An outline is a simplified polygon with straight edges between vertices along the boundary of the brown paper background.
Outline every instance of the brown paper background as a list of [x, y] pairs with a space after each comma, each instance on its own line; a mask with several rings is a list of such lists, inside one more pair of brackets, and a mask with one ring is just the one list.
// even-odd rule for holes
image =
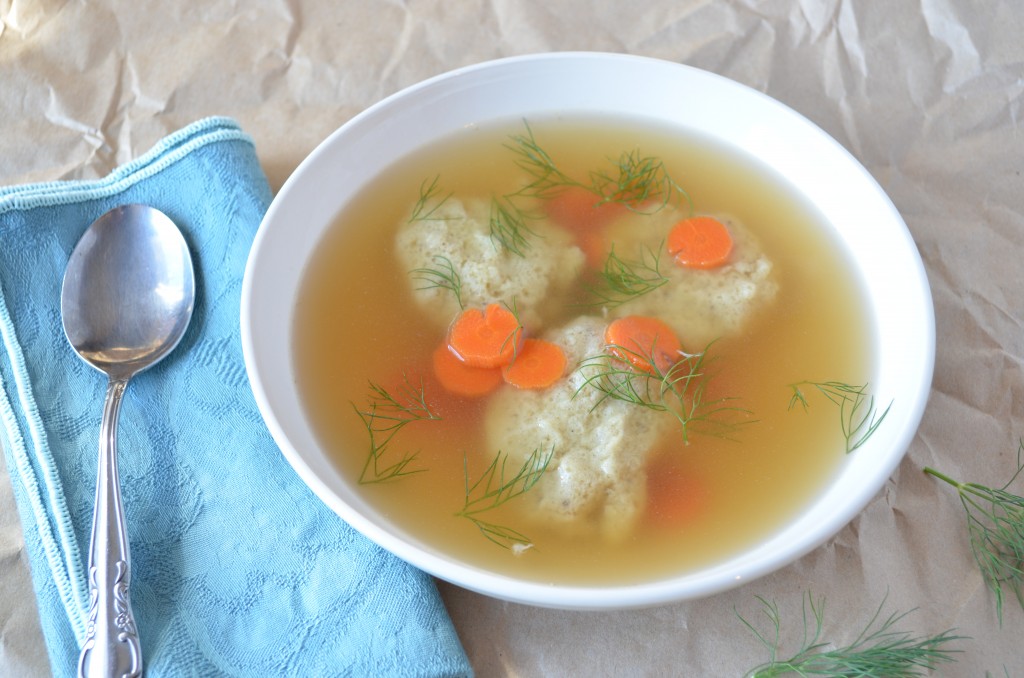
[[[937, 324], [937, 362], [932, 394], [924, 420], [903, 464], [861, 515], [825, 545], [778, 573], [709, 599], [636, 611], [585, 613], [538, 609], [492, 600], [443, 583], [440, 589], [479, 676], [739, 676], [768, 656], [733, 610], [755, 619], [760, 595], [777, 600], [784, 615], [784, 651], [799, 641], [801, 596], [810, 590], [827, 598], [824, 638], [849, 643], [888, 594], [885, 613], [918, 608], [899, 627], [923, 635], [955, 627], [966, 636], [958, 662], [936, 672], [943, 676], [1024, 675], [1024, 612], [1011, 596], [1002, 626], [969, 550], [962, 510], [953, 492], [920, 472], [928, 464], [967, 480], [999, 486], [1014, 472], [1018, 439], [1024, 435], [1024, 296], [1023, 134], [1019, 127], [1024, 76], [1024, 6], [1012, 0], [772, 1], [653, 0], [646, 2], [602, 0], [211, 0], [200, 3], [46, 0], [0, 0], [0, 183], [98, 177], [146, 150], [162, 136], [205, 115], [232, 115], [255, 138], [260, 159], [275, 190], [315, 145], [354, 114], [398, 89], [452, 68], [488, 59], [541, 51], [602, 50], [653, 56], [710, 70], [765, 92], [813, 120], [853, 153], [885, 188], [908, 224], [924, 259], [934, 296]], [[48, 675], [8, 476], [0, 470], [0, 675]]]

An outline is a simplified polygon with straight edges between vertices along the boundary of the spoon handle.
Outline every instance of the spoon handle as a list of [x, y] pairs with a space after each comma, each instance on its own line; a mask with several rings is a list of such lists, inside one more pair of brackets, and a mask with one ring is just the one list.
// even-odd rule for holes
[[117, 466], [117, 428], [122, 398], [128, 383], [128, 378], [111, 377], [107, 388], [100, 431], [97, 482], [89, 562], [90, 609], [85, 642], [79, 660], [78, 673], [81, 678], [113, 677], [125, 678], [141, 676], [142, 656], [135, 622], [129, 599], [130, 571], [130, 557]]

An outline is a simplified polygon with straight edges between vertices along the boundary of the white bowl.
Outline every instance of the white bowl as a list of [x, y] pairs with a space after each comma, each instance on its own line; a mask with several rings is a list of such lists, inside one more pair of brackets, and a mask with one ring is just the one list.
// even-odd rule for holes
[[[929, 287], [919, 254], [900, 215], [872, 177], [847, 151], [811, 122], [767, 96], [722, 77], [682, 65], [640, 57], [592, 53], [559, 53], [504, 59], [456, 70], [403, 90], [357, 115], [320, 144], [290, 177], [272, 203], [257, 234], [245, 273], [240, 313], [245, 363], [258, 406], [283, 455], [315, 493], [356, 530], [406, 561], [442, 579], [491, 596], [534, 605], [577, 609], [638, 607], [710, 595], [778, 569], [825, 542], [856, 516], [890, 477], [916, 433], [928, 397], [934, 362], [934, 317]], [[400, 531], [367, 506], [326, 455], [303, 408], [291, 355], [294, 307], [307, 261], [346, 203], [379, 173], [414, 149], [471, 123], [566, 112], [592, 112], [651, 118], [694, 130], [727, 146], [738, 147], [781, 174], [822, 213], [849, 252], [863, 283], [878, 334], [872, 390], [879, 403], [893, 403], [883, 426], [846, 461], [832, 483], [794, 521], [749, 550], [715, 566], [649, 583], [612, 587], [555, 586], [521, 581], [464, 564], [451, 556], [405, 539]]]

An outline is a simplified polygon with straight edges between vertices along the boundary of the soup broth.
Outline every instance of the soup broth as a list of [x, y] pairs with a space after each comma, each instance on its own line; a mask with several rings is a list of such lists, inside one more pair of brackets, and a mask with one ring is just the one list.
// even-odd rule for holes
[[[542, 582], [587, 585], [635, 583], [693, 570], [719, 562], [772, 535], [813, 500], [847, 457], [839, 408], [810, 384], [832, 382], [863, 386], [870, 380], [872, 329], [854, 271], [826, 225], [779, 176], [733, 149], [642, 121], [567, 116], [467, 128], [411, 155], [377, 178], [338, 217], [306, 271], [294, 329], [297, 372], [309, 415], [323, 444], [366, 502], [428, 547], [493, 571]], [[739, 330], [693, 344], [683, 335], [683, 350], [707, 357], [707, 400], [723, 398], [730, 427], [683, 430], [676, 420], [645, 459], [648, 501], [670, 496], [671, 511], [649, 504], [629, 531], [612, 537], [539, 518], [524, 509], [535, 486], [477, 515], [478, 523], [458, 513], [465, 507], [468, 485], [483, 477], [498, 453], [484, 428], [490, 396], [463, 398], [443, 393], [431, 373], [432, 353], [444, 340], [451, 317], [435, 318], [416, 301], [414, 284], [396, 249], [396, 230], [405, 224], [422, 196], [474, 198], [514, 194], [530, 181], [508, 143], [527, 130], [565, 175], [585, 179], [633, 151], [640, 158], [656, 158], [683, 192], [672, 197], [675, 209], [700, 214], [728, 214], [752, 233], [771, 266], [772, 293], [746, 314]], [[559, 295], [550, 295], [538, 322], [546, 332], [585, 314], [606, 320], [640, 300], [628, 300], [615, 310], [592, 303], [597, 270], [586, 270]], [[408, 404], [421, 397], [431, 415], [370, 436], [375, 402], [381, 415], [381, 392]], [[398, 476], [375, 483], [371, 446], [376, 445], [378, 472], [414, 455]], [[514, 531], [522, 541], [488, 538], [480, 523]], [[808, 407], [792, 406], [793, 384], [800, 384]], [[506, 479], [519, 470], [520, 463], [506, 462]], [[675, 266], [670, 255], [657, 260], [661, 268]], [[664, 239], [648, 244], [657, 257]]]

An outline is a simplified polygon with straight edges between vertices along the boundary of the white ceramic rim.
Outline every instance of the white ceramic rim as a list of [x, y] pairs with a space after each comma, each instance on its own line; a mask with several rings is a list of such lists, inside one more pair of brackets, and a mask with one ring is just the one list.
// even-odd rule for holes
[[[825, 542], [853, 519], [882, 487], [899, 464], [921, 421], [931, 384], [935, 350], [934, 313], [926, 273], [910, 233], [890, 200], [868, 172], [838, 143], [807, 119], [770, 97], [721, 76], [676, 63], [621, 54], [565, 52], [524, 56], [487, 62], [446, 73], [400, 91], [355, 116], [322, 142], [299, 166], [275, 197], [255, 238], [245, 272], [241, 304], [241, 330], [244, 359], [255, 399], [269, 430], [288, 462], [323, 502], [357, 530], [395, 555], [431, 574], [476, 592], [519, 603], [570, 609], [610, 609], [648, 606], [710, 595], [775, 571]], [[783, 175], [820, 210], [858, 263], [862, 282], [877, 319], [878, 362], [870, 385], [880, 404], [893, 402], [887, 419], [867, 443], [847, 459], [840, 474], [800, 518], [746, 552], [712, 568], [648, 583], [608, 587], [556, 585], [518, 580], [464, 564], [388, 524], [353, 491], [324, 454], [302, 409], [291, 358], [292, 314], [305, 263], [347, 199], [393, 161], [427, 141], [469, 125], [500, 118], [540, 117], [581, 111], [609, 115], [648, 116], [704, 134], [748, 152]]]

